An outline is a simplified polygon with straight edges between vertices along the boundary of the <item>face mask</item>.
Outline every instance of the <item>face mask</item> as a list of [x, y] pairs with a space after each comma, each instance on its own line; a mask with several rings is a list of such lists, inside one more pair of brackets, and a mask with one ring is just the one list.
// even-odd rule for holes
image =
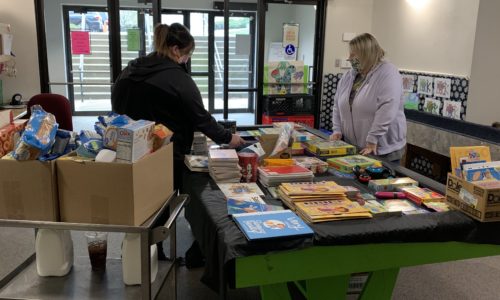
[[359, 59], [355, 58], [351, 59], [350, 60], [351, 66], [353, 70], [354, 70], [358, 73], [360, 73], [360, 64]]

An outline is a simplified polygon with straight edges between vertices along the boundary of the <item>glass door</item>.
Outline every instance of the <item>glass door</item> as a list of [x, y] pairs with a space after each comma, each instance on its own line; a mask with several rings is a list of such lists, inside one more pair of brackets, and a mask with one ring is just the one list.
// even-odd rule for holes
[[[67, 6], [63, 6], [63, 12], [66, 62], [62, 66], [66, 65], [66, 80], [58, 72], [58, 68], [54, 66], [51, 78], [60, 77], [63, 82], [51, 82], [56, 86], [51, 87], [52, 92], [65, 94], [70, 101], [75, 115], [85, 115], [94, 114], [111, 110], [110, 96], [111, 92], [110, 61], [108, 19], [108, 14], [105, 7]], [[56, 62], [60, 57], [52, 57], [49, 51], [49, 65], [51, 58]]]
[[[255, 13], [247, 12], [232, 12], [229, 21], [229, 68], [228, 72], [229, 76], [229, 97], [228, 102], [229, 114], [236, 113], [254, 113], [255, 87], [255, 75], [254, 71], [255, 67]], [[223, 108], [224, 66], [224, 18], [221, 14], [214, 17], [214, 43], [213, 41], [214, 55], [213, 73], [214, 79], [215, 97], [213, 111], [217, 113], [221, 113]], [[253, 115], [251, 118], [253, 124]]]

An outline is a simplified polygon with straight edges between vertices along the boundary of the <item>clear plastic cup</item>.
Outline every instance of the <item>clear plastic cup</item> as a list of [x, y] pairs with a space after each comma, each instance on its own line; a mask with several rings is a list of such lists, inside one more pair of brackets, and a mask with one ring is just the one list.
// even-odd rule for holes
[[107, 247], [107, 232], [84, 232], [87, 239], [88, 248], [89, 256], [93, 272], [94, 271], [105, 271], [106, 267]]

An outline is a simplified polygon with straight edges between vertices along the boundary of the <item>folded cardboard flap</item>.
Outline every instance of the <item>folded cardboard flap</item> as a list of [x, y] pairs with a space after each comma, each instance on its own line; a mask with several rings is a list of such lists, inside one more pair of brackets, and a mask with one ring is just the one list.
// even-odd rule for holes
[[61, 219], [67, 222], [130, 225], [139, 226], [158, 210], [173, 191], [173, 144], [171, 143], [133, 163], [106, 163], [89, 161], [79, 162], [61, 159], [57, 161], [57, 165]]
[[4, 160], [0, 160], [0, 168], [2, 171], [0, 174], [0, 218], [29, 220], [46, 221], [59, 221], [59, 205], [57, 195], [57, 179], [55, 166], [55, 162], [26, 161]]

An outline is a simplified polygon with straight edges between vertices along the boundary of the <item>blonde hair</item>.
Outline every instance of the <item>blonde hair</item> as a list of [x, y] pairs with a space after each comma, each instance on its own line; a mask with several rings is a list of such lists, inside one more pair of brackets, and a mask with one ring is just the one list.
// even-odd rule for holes
[[360, 62], [360, 66], [361, 70], [365, 71], [369, 71], [372, 67], [382, 61], [385, 54], [385, 52], [380, 46], [378, 42], [374, 36], [368, 33], [364, 33], [357, 36], [350, 41], [349, 44], [350, 51], [358, 56]]
[[169, 47], [178, 46], [179, 50], [184, 54], [187, 54], [194, 51], [195, 45], [194, 39], [187, 28], [183, 25], [178, 23], [174, 23], [169, 26], [165, 24], [159, 24], [155, 26], [154, 33], [154, 48], [158, 55], [164, 57], [168, 57], [169, 51]]

